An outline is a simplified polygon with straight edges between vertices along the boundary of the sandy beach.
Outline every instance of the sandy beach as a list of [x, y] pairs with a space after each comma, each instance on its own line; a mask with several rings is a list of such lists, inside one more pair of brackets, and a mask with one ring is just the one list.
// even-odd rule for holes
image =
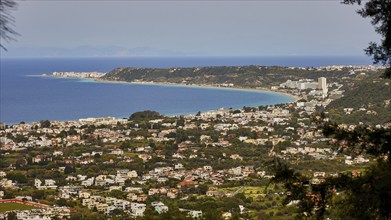
[[89, 79], [93, 80], [97, 82], [110, 83], [124, 83], [142, 85], [149, 85], [170, 86], [187, 87], [200, 88], [221, 89], [229, 90], [250, 91], [255, 92], [270, 93], [274, 93], [282, 95], [288, 96], [294, 99], [293, 103], [294, 102], [300, 99], [302, 99], [301, 98], [292, 94], [280, 91], [271, 90], [266, 88], [252, 88], [232, 87], [222, 87], [213, 85], [201, 84], [183, 84], [179, 83], [161, 82], [142, 82], [144, 81], [136, 82], [120, 81], [104, 80], [95, 78], [95, 79], [91, 78]]

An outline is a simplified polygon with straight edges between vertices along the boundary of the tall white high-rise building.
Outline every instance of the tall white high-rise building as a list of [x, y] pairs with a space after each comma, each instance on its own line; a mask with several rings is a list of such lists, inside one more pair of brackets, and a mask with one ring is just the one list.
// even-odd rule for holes
[[327, 90], [327, 84], [326, 79], [325, 77], [321, 77], [319, 78], [318, 79], [318, 89], [320, 89], [324, 91]]
[[318, 78], [318, 89], [322, 90], [323, 95], [324, 99], [327, 95], [328, 91], [326, 79], [325, 77], [322, 77]]

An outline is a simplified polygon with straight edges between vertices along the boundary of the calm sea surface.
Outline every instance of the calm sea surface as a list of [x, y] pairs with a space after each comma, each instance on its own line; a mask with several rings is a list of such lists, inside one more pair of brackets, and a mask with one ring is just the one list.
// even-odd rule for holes
[[164, 114], [171, 115], [192, 113], [222, 108], [240, 108], [244, 106], [257, 106], [289, 102], [293, 99], [287, 96], [270, 93], [261, 93], [257, 92], [220, 89], [168, 86], [148, 85], [133, 85], [121, 83], [97, 83], [89, 80], [73, 79], [62, 79], [31, 76], [45, 73], [50, 74], [55, 71], [92, 71], [107, 72], [117, 67], [182, 67], [236, 65], [262, 65], [299, 66], [350, 65], [370, 65], [370, 60], [365, 57], [235, 57], [185, 57], [181, 58], [172, 57], [168, 58], [92, 58], [12, 59], [1, 59], [0, 89], [0, 122], [9, 124], [18, 123], [22, 121], [29, 122], [44, 120], [73, 120], [88, 117], [103, 117], [107, 116], [122, 117], [127, 117], [134, 112], [145, 110], [154, 110]]

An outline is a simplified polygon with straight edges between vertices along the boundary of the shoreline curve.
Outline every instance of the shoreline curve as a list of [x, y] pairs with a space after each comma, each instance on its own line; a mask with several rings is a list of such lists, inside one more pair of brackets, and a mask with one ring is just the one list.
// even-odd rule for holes
[[293, 101], [287, 103], [292, 103], [297, 101], [301, 99], [301, 97], [285, 92], [281, 91], [277, 91], [265, 88], [255, 88], [233, 87], [221, 87], [212, 85], [202, 84], [189, 84], [191, 85], [178, 83], [162, 82], [142, 82], [144, 81], [136, 82], [121, 81], [111, 80], [107, 80], [88, 78], [90, 80], [101, 83], [123, 83], [137, 85], [148, 85], [169, 86], [185, 87], [194, 88], [201, 88], [218, 89], [222, 89], [229, 90], [257, 92], [266, 93], [272, 93], [287, 96], [293, 99]]

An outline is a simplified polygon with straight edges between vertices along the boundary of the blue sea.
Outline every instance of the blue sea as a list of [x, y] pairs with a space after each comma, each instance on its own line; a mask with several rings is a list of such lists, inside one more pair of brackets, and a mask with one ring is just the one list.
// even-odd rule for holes
[[136, 111], [153, 110], [166, 115], [176, 115], [193, 113], [224, 108], [241, 108], [245, 106], [256, 106], [290, 102], [293, 98], [286, 96], [272, 93], [223, 89], [150, 85], [140, 85], [121, 83], [104, 83], [78, 79], [64, 79], [33, 76], [40, 74], [50, 74], [55, 71], [61, 72], [65, 71], [86, 72], [92, 71], [107, 72], [118, 67], [186, 67], [219, 66], [253, 65], [311, 67], [330, 65], [367, 65], [372, 64], [367, 57], [168, 57], [164, 58], [152, 57], [142, 58], [20, 58], [16, 59], [6, 58], [1, 58], [0, 91], [0, 122], [10, 124], [22, 122], [31, 122], [43, 120], [76, 120], [80, 118], [113, 116], [118, 118], [127, 117]]

